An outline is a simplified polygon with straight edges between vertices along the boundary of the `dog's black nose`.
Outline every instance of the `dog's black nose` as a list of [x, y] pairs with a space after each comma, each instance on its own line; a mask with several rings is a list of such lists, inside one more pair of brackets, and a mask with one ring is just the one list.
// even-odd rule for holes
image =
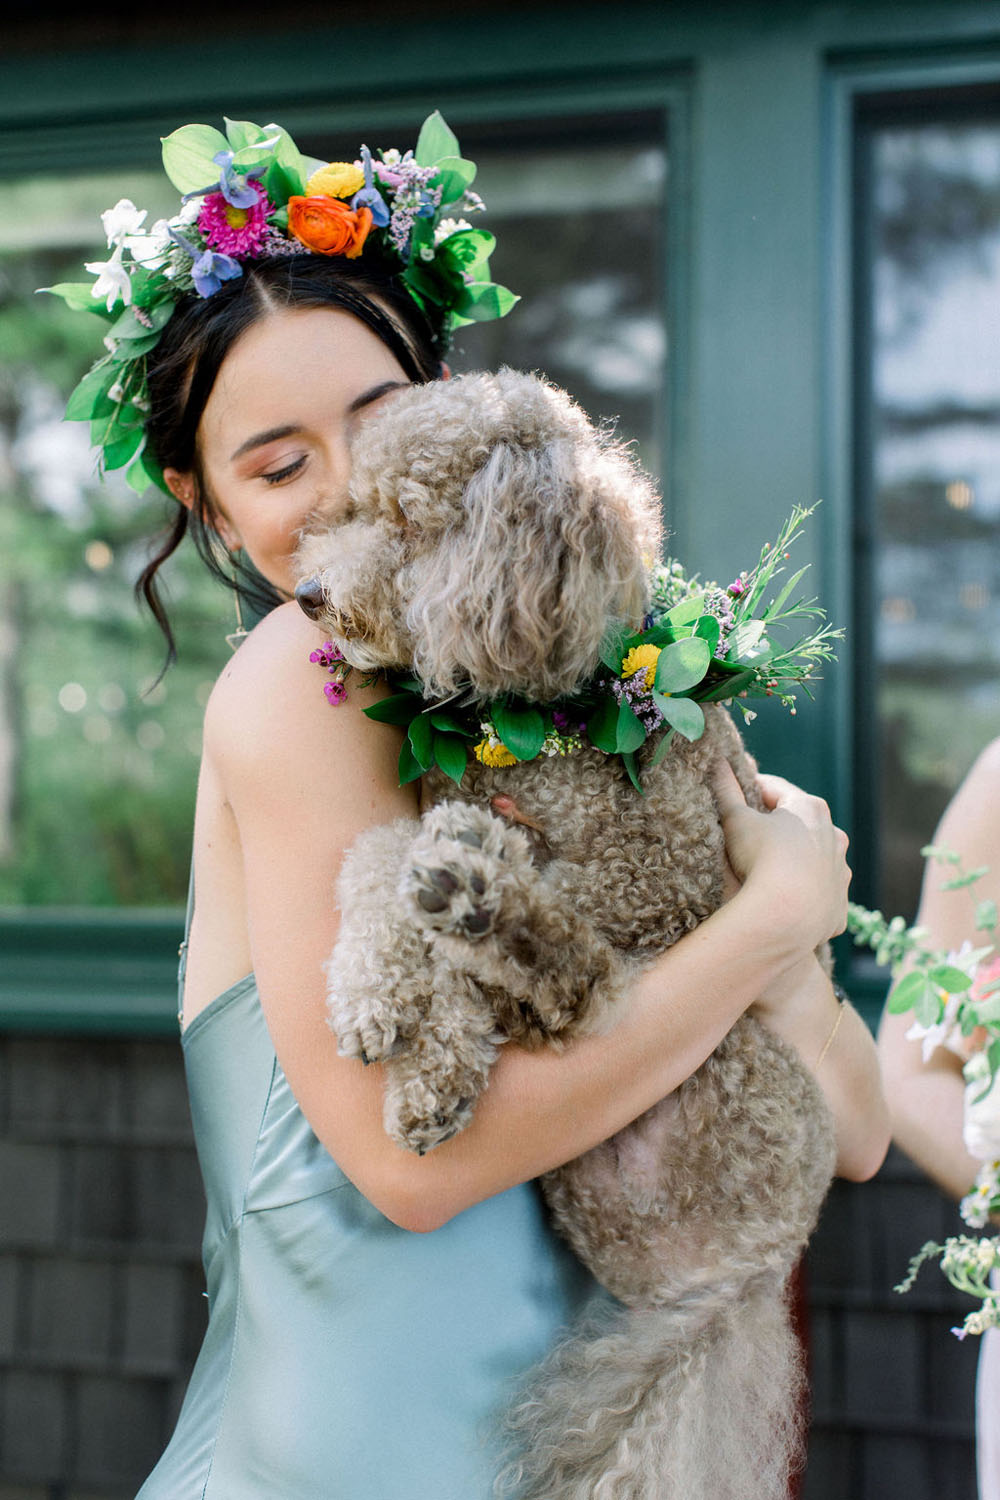
[[319, 580], [314, 577], [303, 580], [298, 584], [295, 590], [295, 597], [300, 607], [309, 618], [314, 620], [318, 618], [323, 606], [323, 593]]

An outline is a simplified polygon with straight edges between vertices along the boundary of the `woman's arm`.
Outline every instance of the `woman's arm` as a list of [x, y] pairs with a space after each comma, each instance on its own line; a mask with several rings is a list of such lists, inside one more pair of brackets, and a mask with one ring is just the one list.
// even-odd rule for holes
[[206, 721], [206, 755], [218, 772], [238, 827], [244, 861], [250, 943], [260, 994], [277, 1054], [296, 1097], [317, 1135], [350, 1178], [390, 1218], [410, 1229], [432, 1229], [474, 1202], [542, 1173], [611, 1136], [689, 1076], [765, 986], [843, 923], [842, 850], [818, 803], [791, 789], [787, 807], [761, 821], [748, 878], [739, 895], [640, 975], [620, 1024], [604, 1037], [579, 1039], [561, 1052], [504, 1048], [471, 1126], [421, 1159], [396, 1147], [383, 1132], [381, 1072], [339, 1057], [326, 1018], [321, 968], [336, 939], [335, 882], [343, 853], [362, 829], [398, 816], [416, 815], [412, 791], [396, 787], [397, 739], [384, 727], [364, 718], [365, 690], [354, 684], [347, 704], [331, 711], [322, 695], [322, 677], [306, 658], [316, 642], [314, 628], [290, 606], [269, 617], [239, 652], [213, 695]]
[[[883, 1162], [890, 1140], [889, 1114], [883, 1092], [876, 1046], [867, 1025], [847, 1001], [842, 1008], [831, 982], [812, 951], [807, 953], [765, 985], [754, 1005], [754, 1012], [772, 1031], [795, 1048], [804, 1064], [815, 1075], [834, 1117], [837, 1139], [837, 1173], [850, 1180], [863, 1181], [873, 1176]], [[761, 825], [770, 821], [795, 789], [780, 777], [760, 776], [759, 783], [770, 812], [765, 814], [750, 809], [732, 771], [726, 765], [720, 772], [716, 789], [730, 861], [739, 877], [746, 878], [746, 859]], [[848, 838], [830, 825], [837, 845], [846, 854]], [[826, 804], [816, 802], [814, 815], [821, 819]]]
[[[894, 1137], [906, 1153], [956, 1201], [968, 1192], [980, 1165], [965, 1149], [962, 1138], [964, 1095], [961, 1059], [945, 1048], [938, 1048], [924, 1064], [920, 1042], [905, 1039], [913, 1017], [884, 1012], [879, 1032], [879, 1047]], [[980, 897], [1000, 900], [1000, 741], [996, 739], [982, 752], [946, 811], [933, 840], [960, 853], [967, 868], [988, 864], [990, 872], [976, 889]], [[930, 860], [926, 866], [917, 923], [929, 930], [929, 941], [938, 948], [956, 949], [973, 936], [973, 910], [968, 891], [942, 891], [945, 874]]]

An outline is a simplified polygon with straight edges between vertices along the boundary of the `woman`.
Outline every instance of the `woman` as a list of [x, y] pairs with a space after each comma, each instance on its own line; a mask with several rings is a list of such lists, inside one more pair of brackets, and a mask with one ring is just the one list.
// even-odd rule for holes
[[[965, 1086], [962, 1074], [963, 1059], [946, 1047], [938, 1047], [925, 1063], [920, 1043], [906, 1038], [913, 1017], [885, 1012], [879, 1030], [879, 1045], [894, 1137], [906, 1153], [956, 1202], [969, 1192], [982, 1163], [971, 1156], [963, 1143]], [[934, 843], [960, 853], [966, 869], [987, 866], [989, 871], [976, 885], [976, 899], [1000, 901], [1000, 741], [995, 740], [983, 750], [946, 811], [934, 837]], [[982, 1341], [977, 1398], [978, 1467], [981, 1500], [1000, 1500], [1000, 1331], [988, 1330]], [[944, 890], [941, 868], [928, 860], [916, 924], [927, 929], [932, 947], [956, 951], [966, 940], [976, 942], [968, 890]]]
[[[325, 1017], [322, 967], [337, 937], [334, 885], [344, 850], [371, 824], [419, 813], [414, 789], [398, 787], [396, 738], [361, 712], [382, 690], [352, 681], [347, 700], [331, 713], [309, 656], [321, 642], [295, 604], [282, 604], [263, 619], [222, 674], [207, 708], [194, 841], [194, 891], [182, 1001], [183, 1041], [208, 1204], [205, 1252], [210, 1311], [208, 1332], [172, 1442], [141, 1493], [144, 1500], [192, 1497], [475, 1500], [490, 1495], [497, 1459], [488, 1434], [516, 1379], [538, 1359], [593, 1287], [544, 1223], [530, 1180], [608, 1137], [690, 1076], [749, 1004], [814, 1067], [837, 1120], [840, 1171], [859, 1180], [876, 1170], [887, 1144], [873, 1045], [855, 1012], [839, 1004], [812, 951], [844, 924], [847, 843], [820, 802], [777, 778], [762, 779], [772, 816], [749, 811], [731, 772], [717, 788], [735, 880], [728, 904], [645, 971], [617, 1028], [554, 1053], [505, 1048], [470, 1127], [423, 1158], [398, 1150], [382, 1131], [380, 1070], [340, 1058]], [[178, 229], [162, 304], [132, 277], [156, 341], [136, 409], [143, 413], [144, 462], [181, 503], [167, 555], [191, 520], [206, 552], [214, 538], [249, 561], [281, 599], [292, 594], [295, 539], [312, 517], [339, 514], [348, 504], [349, 442], [362, 441], [365, 417], [407, 383], [447, 376], [440, 359], [450, 314], [487, 281], [484, 261], [458, 257], [461, 281], [438, 280], [436, 303], [410, 260], [355, 244], [408, 160], [386, 152], [383, 172], [363, 151], [357, 177], [334, 172], [351, 225], [346, 250], [301, 254], [281, 227], [232, 267], [207, 215]], [[228, 222], [256, 211], [232, 200], [281, 188], [257, 141], [261, 163], [220, 162]], [[109, 400], [134, 399], [136, 361], [127, 361]], [[319, 174], [308, 180], [305, 203], [321, 195]], [[156, 559], [143, 580], [154, 602]]]

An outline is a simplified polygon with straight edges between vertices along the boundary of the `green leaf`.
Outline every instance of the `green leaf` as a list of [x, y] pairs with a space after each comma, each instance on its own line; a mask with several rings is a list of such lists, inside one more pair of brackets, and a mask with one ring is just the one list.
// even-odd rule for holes
[[468, 727], [453, 715], [443, 710], [435, 710], [430, 716], [432, 725], [437, 729], [446, 732], [460, 735], [466, 738], [472, 738]]
[[707, 641], [697, 636], [683, 638], [664, 647], [657, 661], [654, 686], [662, 694], [681, 693], [701, 682], [706, 674], [711, 658], [711, 651]]
[[676, 626], [689, 624], [700, 616], [703, 608], [704, 594], [698, 594], [687, 598], [681, 601], [668, 611], [664, 618], [666, 622]]
[[230, 149], [237, 152], [260, 139], [263, 133], [261, 127], [253, 122], [233, 120], [224, 117], [227, 138]]
[[493, 283], [477, 283], [466, 288], [455, 304], [455, 312], [471, 321], [485, 321], [505, 316], [521, 298], [501, 285]]
[[409, 741], [405, 738], [400, 749], [399, 762], [399, 785], [403, 786], [417, 779], [423, 774], [423, 770], [413, 754]]
[[703, 710], [698, 703], [687, 697], [666, 697], [654, 688], [653, 699], [666, 721], [679, 733], [689, 740], [693, 741], [699, 739], [704, 732], [705, 722]]
[[695, 636], [705, 640], [709, 644], [710, 654], [714, 656], [720, 637], [720, 622], [714, 615], [702, 615], [697, 621], [695, 628]]
[[434, 757], [438, 766], [456, 785], [460, 786], [466, 769], [468, 757], [468, 741], [458, 735], [449, 733], [438, 733], [434, 735], [433, 746]]
[[673, 728], [671, 728], [663, 733], [657, 746], [653, 754], [648, 763], [650, 767], [654, 767], [660, 764], [668, 752], [676, 732]]
[[610, 695], [602, 699], [596, 710], [587, 720], [587, 734], [592, 744], [606, 753], [613, 753], [617, 750], [618, 704]]
[[540, 753], [546, 734], [545, 721], [537, 708], [512, 708], [500, 704], [492, 706], [490, 716], [498, 734], [504, 745], [518, 761], [529, 761]]
[[420, 130], [414, 156], [417, 163], [422, 166], [434, 165], [447, 157], [460, 157], [460, 150], [457, 138], [447, 125], [439, 111], [435, 110], [424, 122]]
[[95, 298], [92, 293], [94, 282], [89, 283], [63, 283], [36, 289], [40, 292], [50, 293], [59, 297], [74, 311], [93, 311], [107, 313], [105, 299]]
[[731, 676], [725, 681], [706, 693], [699, 695], [698, 701], [705, 703], [724, 702], [735, 698], [754, 681], [756, 675], [753, 669], [746, 669]]
[[408, 736], [413, 753], [423, 772], [428, 770], [434, 762], [433, 751], [433, 731], [429, 716], [422, 713], [412, 719], [409, 725]]
[[[495, 247], [495, 237], [487, 231], [471, 229], [459, 231], [449, 236], [438, 245], [436, 251], [437, 262], [446, 266], [454, 273], [473, 272], [487, 266], [488, 260]], [[488, 272], [483, 276], [473, 278], [484, 281], [489, 279]], [[426, 223], [430, 221], [417, 221]]]
[[115, 405], [106, 394], [115, 381], [119, 370], [109, 361], [88, 371], [72, 392], [66, 406], [65, 415], [68, 420], [87, 420], [99, 415], [110, 415]]
[[960, 993], [970, 988], [972, 982], [968, 974], [953, 965], [942, 964], [935, 966], [929, 970], [928, 978], [933, 983], [950, 994]]
[[891, 991], [888, 1002], [888, 1011], [893, 1014], [900, 1014], [916, 1008], [928, 995], [940, 1011], [941, 1001], [922, 973], [914, 971], [905, 976]]
[[994, 930], [998, 923], [998, 911], [997, 904], [994, 900], [985, 899], [976, 904], [975, 930]]
[[758, 644], [764, 632], [765, 625], [763, 620], [756, 619], [747, 621], [735, 628], [727, 639], [727, 656], [729, 660], [742, 661]]
[[808, 563], [789, 578], [778, 595], [768, 607], [767, 614], [773, 615], [779, 612], [796, 586], [808, 570], [810, 565]]
[[408, 725], [416, 714], [420, 712], [420, 702], [408, 693], [399, 693], [385, 697], [363, 710], [365, 715], [378, 722], [400, 725]]
[[134, 458], [142, 443], [144, 435], [141, 428], [126, 430], [103, 449], [102, 463], [105, 470], [114, 470], [124, 467]]
[[616, 749], [619, 753], [630, 754], [639, 749], [646, 739], [648, 731], [629, 703], [624, 698], [619, 705], [616, 738]]
[[621, 672], [622, 664], [627, 649], [626, 644], [628, 633], [622, 626], [617, 625], [610, 628], [603, 639], [599, 651], [601, 662], [617, 675]]
[[941, 888], [944, 891], [956, 890], [970, 887], [990, 871], [988, 866], [983, 866], [954, 877], [942, 883]]
[[622, 760], [628, 775], [632, 783], [642, 796], [646, 795], [645, 794], [639, 779], [635, 753], [630, 751], [622, 753]]
[[181, 194], [198, 191], [219, 178], [219, 169], [212, 159], [218, 152], [230, 150], [229, 143], [221, 132], [207, 125], [191, 124], [182, 127], [162, 140], [163, 165], [169, 179]]
[[149, 486], [158, 482], [154, 468], [147, 464], [144, 448], [139, 451], [126, 473], [126, 482], [135, 493], [142, 495]]
[[454, 154], [438, 160], [440, 171], [436, 177], [431, 180], [429, 186], [442, 188], [440, 202], [442, 207], [453, 203], [462, 197], [475, 178], [477, 169], [475, 163]]

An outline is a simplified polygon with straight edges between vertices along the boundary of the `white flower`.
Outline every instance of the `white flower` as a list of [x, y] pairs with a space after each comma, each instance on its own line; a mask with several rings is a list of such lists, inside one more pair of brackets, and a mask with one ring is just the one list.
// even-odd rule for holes
[[124, 238], [138, 233], [147, 216], [147, 210], [140, 210], [128, 199], [120, 199], [113, 208], [101, 214], [102, 223], [107, 237], [107, 246], [119, 245]]
[[90, 292], [95, 299], [107, 298], [107, 309], [110, 313], [119, 299], [127, 306], [131, 299], [131, 284], [128, 272], [122, 263], [122, 246], [118, 245], [109, 261], [85, 263], [86, 270], [98, 278]]
[[166, 259], [171, 243], [167, 221], [161, 218], [155, 222], [148, 232], [129, 236], [122, 241], [123, 245], [135, 262], [149, 269], [158, 269]]
[[434, 237], [436, 246], [455, 233], [472, 229], [472, 225], [465, 219], [442, 218], [435, 228]]
[[940, 1020], [927, 1027], [915, 1020], [906, 1033], [906, 1040], [922, 1040], [922, 1062], [927, 1063], [937, 1048], [946, 1048], [964, 1059], [965, 1050], [961, 1033], [956, 1021], [960, 1000], [960, 995], [947, 995], [944, 1011]]

